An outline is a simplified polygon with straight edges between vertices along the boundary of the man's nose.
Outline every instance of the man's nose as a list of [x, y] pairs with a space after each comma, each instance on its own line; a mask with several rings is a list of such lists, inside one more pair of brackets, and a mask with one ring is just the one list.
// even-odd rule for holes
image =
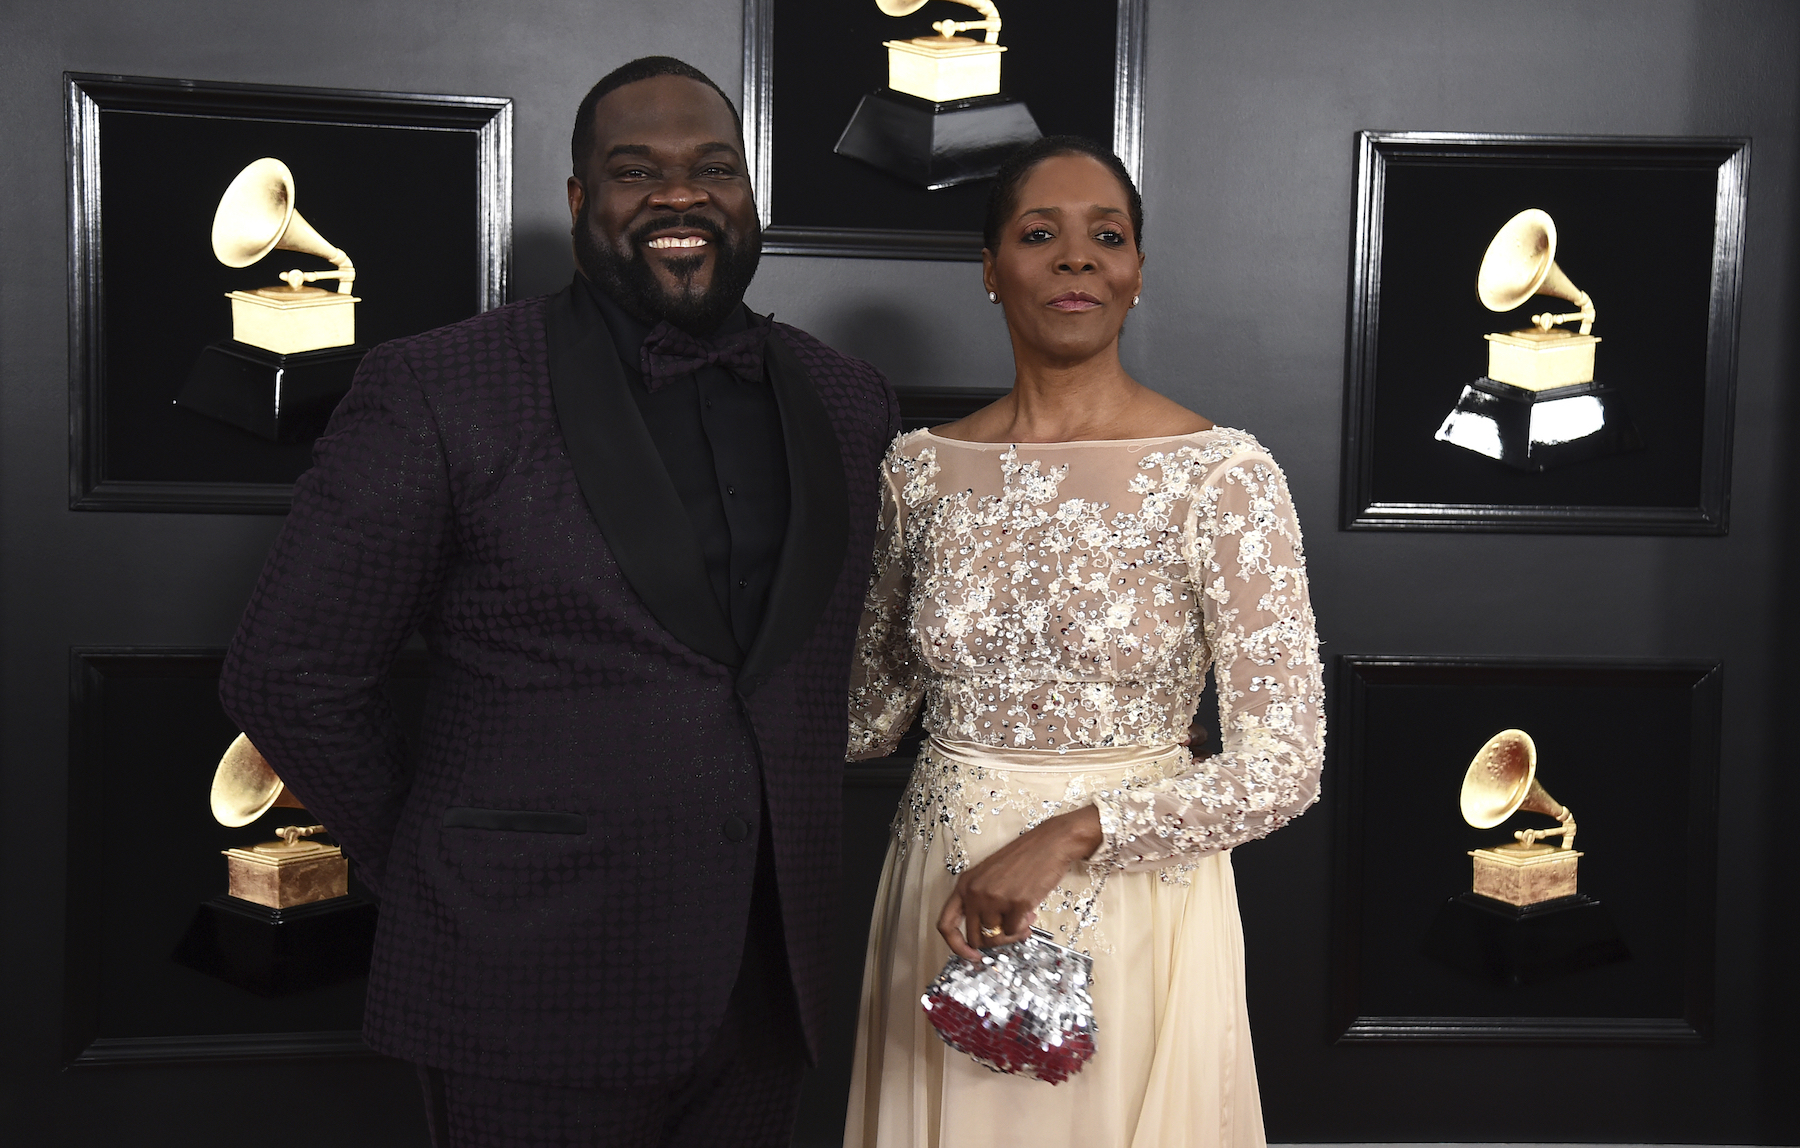
[[709, 198], [704, 187], [696, 182], [682, 178], [664, 180], [648, 197], [648, 202], [651, 206], [665, 208], [677, 211], [685, 211], [696, 205], [708, 202]]

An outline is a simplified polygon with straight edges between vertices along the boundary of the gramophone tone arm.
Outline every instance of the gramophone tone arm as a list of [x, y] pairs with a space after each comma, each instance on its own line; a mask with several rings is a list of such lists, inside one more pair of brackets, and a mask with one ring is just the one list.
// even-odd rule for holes
[[997, 7], [989, 0], [954, 0], [974, 9], [983, 16], [983, 20], [967, 22], [945, 20], [934, 23], [932, 27], [946, 38], [968, 30], [986, 30], [985, 42], [991, 44], [997, 43], [1002, 23]]
[[334, 279], [339, 281], [339, 293], [348, 293], [355, 277], [355, 272], [353, 268], [347, 271], [315, 272], [307, 272], [296, 269], [281, 273], [278, 277], [294, 289], [298, 289], [302, 284], [324, 279]]
[[1586, 335], [1591, 333], [1592, 326], [1596, 319], [1596, 311], [1590, 296], [1585, 291], [1572, 301], [1581, 309], [1576, 312], [1560, 314], [1545, 313], [1532, 316], [1532, 322], [1542, 330], [1548, 331], [1557, 324], [1581, 320], [1580, 334]]
[[1515, 831], [1515, 839], [1522, 844], [1529, 845], [1550, 837], [1562, 837], [1561, 848], [1566, 850], [1573, 849], [1577, 827], [1570, 810], [1564, 805], [1556, 815], [1560, 823], [1558, 827], [1550, 829], [1530, 829]]
[[306, 253], [323, 255], [337, 269], [332, 272], [306, 272], [291, 270], [278, 276], [292, 288], [297, 288], [303, 283], [323, 279], [337, 279], [339, 294], [350, 294], [356, 277], [356, 271], [351, 260], [341, 248], [331, 247], [323, 252], [314, 247], [305, 247]]
[[289, 846], [294, 845], [299, 838], [311, 836], [324, 831], [325, 827], [321, 824], [311, 826], [287, 826], [277, 830], [277, 835]]

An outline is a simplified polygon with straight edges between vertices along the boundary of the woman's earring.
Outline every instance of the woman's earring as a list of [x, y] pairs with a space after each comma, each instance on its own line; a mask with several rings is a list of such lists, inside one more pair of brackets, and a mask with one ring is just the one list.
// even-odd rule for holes
[[997, 292], [991, 290], [986, 293], [991, 303], [998, 304], [999, 301]]
[[1139, 303], [1141, 299], [1141, 295], [1134, 295], [1131, 305], [1132, 307], [1136, 307]]

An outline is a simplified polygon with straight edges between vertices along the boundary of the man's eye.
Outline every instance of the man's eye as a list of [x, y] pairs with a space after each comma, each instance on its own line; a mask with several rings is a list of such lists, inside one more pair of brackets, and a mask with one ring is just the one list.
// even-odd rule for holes
[[645, 169], [634, 167], [633, 168], [621, 169], [615, 172], [614, 178], [619, 179], [640, 179], [649, 178], [649, 174]]
[[710, 165], [702, 170], [701, 174], [706, 176], [718, 178], [721, 177], [728, 178], [736, 173], [730, 168], [723, 165]]

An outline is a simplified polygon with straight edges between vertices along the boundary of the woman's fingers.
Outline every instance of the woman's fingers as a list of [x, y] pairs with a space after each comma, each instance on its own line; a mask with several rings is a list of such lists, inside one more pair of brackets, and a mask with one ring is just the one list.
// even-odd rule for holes
[[937, 930], [950, 949], [965, 960], [979, 961], [981, 956], [977, 948], [962, 936], [965, 911], [960, 886], [951, 893], [944, 906], [937, 924]]
[[1002, 846], [995, 853], [961, 875], [939, 918], [938, 930], [952, 950], [969, 961], [980, 959], [978, 950], [1021, 940], [1027, 936], [1038, 905], [1052, 892], [1073, 863], [1092, 854], [1099, 829], [1098, 814], [1091, 806], [1055, 817]]

